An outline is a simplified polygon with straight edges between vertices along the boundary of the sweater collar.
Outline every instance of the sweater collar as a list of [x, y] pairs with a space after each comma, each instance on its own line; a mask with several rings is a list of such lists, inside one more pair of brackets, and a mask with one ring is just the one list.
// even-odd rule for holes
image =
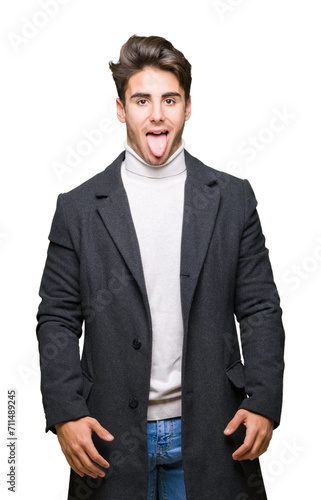
[[135, 174], [147, 177], [159, 178], [170, 177], [179, 174], [186, 170], [184, 151], [185, 144], [183, 139], [182, 144], [171, 156], [166, 162], [160, 165], [151, 165], [146, 162], [128, 145], [127, 141], [125, 141], [125, 169]]

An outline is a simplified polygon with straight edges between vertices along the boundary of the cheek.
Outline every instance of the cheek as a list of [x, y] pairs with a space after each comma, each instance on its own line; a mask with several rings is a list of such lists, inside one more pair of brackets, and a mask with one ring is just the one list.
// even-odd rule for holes
[[178, 114], [177, 110], [174, 110], [174, 109], [168, 113], [167, 116], [169, 120], [170, 120], [172, 124], [176, 129], [180, 129], [181, 128], [185, 121], [185, 110], [181, 110]]
[[144, 125], [145, 127], [146, 117], [146, 111], [145, 113], [143, 109], [142, 111], [135, 111], [137, 112], [131, 114], [129, 122], [131, 128], [134, 132], [135, 134], [140, 135], [143, 133]]

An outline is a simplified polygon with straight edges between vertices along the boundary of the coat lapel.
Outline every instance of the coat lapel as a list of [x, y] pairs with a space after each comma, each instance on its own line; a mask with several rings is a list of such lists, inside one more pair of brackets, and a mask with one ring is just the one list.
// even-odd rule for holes
[[103, 173], [103, 182], [98, 182], [96, 190], [96, 197], [98, 201], [97, 209], [110, 235], [122, 256], [139, 287], [143, 297], [146, 308], [150, 318], [150, 312], [139, 246], [126, 192], [121, 177], [120, 170], [121, 164], [125, 157], [125, 152], [122, 152], [119, 156]]
[[183, 319], [186, 332], [187, 330], [190, 308], [196, 286], [206, 254], [214, 228], [220, 200], [220, 194], [217, 182], [217, 177], [216, 173], [212, 168], [208, 167], [185, 151], [185, 157], [187, 173], [185, 193], [181, 248], [181, 267], [180, 271], [181, 283], [181, 296]]
[[[215, 171], [205, 165], [185, 151], [185, 157], [187, 172], [185, 187], [183, 221], [181, 245], [181, 263], [180, 267], [182, 311], [184, 324], [187, 328], [190, 307], [195, 289], [214, 227], [220, 196], [217, 184], [217, 177]], [[99, 182], [96, 187], [97, 209], [109, 233], [123, 257], [139, 287], [142, 294], [146, 309], [150, 319], [150, 312], [139, 246], [126, 192], [123, 185], [120, 173], [121, 164], [125, 156], [125, 151], [103, 172], [103, 177], [99, 177]]]

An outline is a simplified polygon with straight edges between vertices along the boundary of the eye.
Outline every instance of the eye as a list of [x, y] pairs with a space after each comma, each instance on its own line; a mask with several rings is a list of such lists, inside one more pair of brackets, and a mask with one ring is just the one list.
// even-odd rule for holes
[[165, 100], [165, 103], [170, 105], [175, 104], [175, 101], [173, 99], [169, 98]]
[[147, 102], [147, 100], [145, 99], [140, 99], [138, 102], [139, 105], [145, 105]]

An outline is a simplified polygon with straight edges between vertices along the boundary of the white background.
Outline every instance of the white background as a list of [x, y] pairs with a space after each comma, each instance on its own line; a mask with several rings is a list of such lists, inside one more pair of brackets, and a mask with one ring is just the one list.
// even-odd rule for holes
[[[62, 0], [49, 18], [39, 0], [14, 0], [0, 3], [1, 27], [1, 202], [0, 225], [1, 291], [1, 368], [0, 421], [1, 498], [66, 500], [69, 468], [55, 436], [45, 432], [45, 422], [39, 386], [40, 381], [35, 318], [39, 302], [38, 291], [46, 255], [49, 230], [58, 194], [69, 190], [104, 169], [123, 149], [126, 128], [116, 120], [115, 110], [116, 91], [108, 66], [109, 60], [118, 60], [120, 47], [132, 34], [165, 36], [186, 55], [193, 67], [192, 114], [184, 133], [187, 150], [209, 165], [249, 180], [256, 194], [259, 212], [278, 288], [282, 297], [283, 317], [287, 337], [284, 406], [281, 425], [275, 432], [269, 450], [261, 459], [269, 500], [317, 498], [319, 489], [319, 368], [321, 243], [319, 174], [320, 158], [321, 75], [320, 70], [320, 6], [318, 1], [270, 0], [221, 0], [182, 0], [142, 1]], [[7, 492], [8, 455], [6, 425], [7, 389], [16, 388], [18, 401], [17, 416], [17, 493]], [[97, 128], [104, 117], [109, 125], [102, 141], [77, 160], [78, 164], [58, 176], [54, 168], [55, 162], [66, 165], [67, 152], [81, 147], [86, 132]], [[256, 137], [260, 148], [251, 155], [243, 153], [249, 137]], [[270, 121], [278, 112], [289, 116], [283, 121]], [[277, 123], [281, 130], [276, 133], [270, 123]]]

